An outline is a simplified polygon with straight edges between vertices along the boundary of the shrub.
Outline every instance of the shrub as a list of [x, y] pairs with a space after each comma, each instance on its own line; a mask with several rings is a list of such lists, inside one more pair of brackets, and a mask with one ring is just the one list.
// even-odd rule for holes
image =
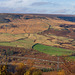
[[1, 65], [0, 68], [0, 75], [12, 75], [12, 73], [7, 71], [7, 66], [5, 65]]
[[38, 71], [35, 71], [31, 74], [34, 75], [42, 75], [42, 73], [39, 69]]

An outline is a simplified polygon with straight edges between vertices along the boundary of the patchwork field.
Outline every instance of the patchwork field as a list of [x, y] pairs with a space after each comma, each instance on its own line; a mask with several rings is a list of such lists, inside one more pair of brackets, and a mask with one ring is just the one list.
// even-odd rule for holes
[[39, 50], [37, 51], [43, 52], [50, 55], [55, 56], [59, 56], [70, 55], [75, 52], [75, 51], [70, 50], [66, 49], [58, 48], [50, 46], [46, 46], [41, 44], [35, 44], [33, 47], [34, 50]]
[[[34, 48], [35, 49], [48, 54], [53, 55], [60, 55], [58, 56], [65, 55], [69, 55], [75, 52], [75, 22], [71, 20], [72, 21], [68, 20], [69, 19], [67, 17], [71, 17], [71, 18], [74, 16], [67, 16], [66, 14], [66, 16], [62, 15], [45, 15], [39, 14], [41, 15], [35, 14], [0, 14], [0, 46], [5, 46], [18, 47], [22, 47], [26, 49], [32, 49], [32, 48], [35, 44], [39, 43], [39, 47], [41, 45], [43, 47], [40, 47], [42, 49], [36, 48], [37, 44]], [[47, 45], [47, 50], [43, 50], [45, 46], [46, 47]], [[67, 20], [64, 19], [66, 18], [67, 18]], [[64, 16], [64, 18], [62, 17]]]
[[65, 60], [71, 61], [75, 61], [75, 56], [69, 56], [71, 57], [66, 57]]
[[39, 43], [51, 46], [59, 47], [68, 49], [75, 50], [75, 45], [74, 47], [75, 42], [74, 39], [73, 39], [66, 37], [57, 36], [50, 34], [47, 35], [46, 33], [46, 35], [34, 34], [27, 33], [23, 34], [11, 34], [5, 33], [1, 33], [0, 36], [1, 36], [0, 41], [0, 45], [3, 46], [1, 45], [6, 46], [10, 46], [19, 47], [23, 47], [29, 49], [31, 49], [34, 44]]
[[[5, 65], [3, 64], [14, 65], [14, 66], [20, 63], [22, 64], [20, 66], [22, 72], [22, 67], [24, 71], [23, 65], [25, 65], [26, 68], [26, 65], [38, 68], [39, 69], [43, 70], [43, 75], [52, 75], [56, 74], [69, 75], [75, 75], [75, 20], [75, 16], [69, 15], [59, 15], [41, 14], [4, 14], [0, 13], [0, 64]], [[13, 70], [15, 71], [11, 66], [11, 71]], [[28, 69], [27, 73], [30, 72]], [[4, 65], [3, 68], [1, 69], [4, 69]], [[33, 67], [31, 70], [33, 69], [34, 71]], [[10, 68], [9, 69], [10, 71]]]

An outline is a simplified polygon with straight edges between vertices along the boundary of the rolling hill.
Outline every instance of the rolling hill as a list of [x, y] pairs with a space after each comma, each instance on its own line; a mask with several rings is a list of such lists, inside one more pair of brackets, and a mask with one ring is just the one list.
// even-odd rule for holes
[[[12, 65], [11, 68], [13, 71], [12, 67], [14, 64], [14, 66], [18, 64], [19, 63], [24, 63], [26, 67], [27, 64], [34, 65], [32, 66], [41, 69], [48, 70], [51, 72], [49, 73], [50, 75], [52, 71], [52, 75], [54, 74], [54, 72], [58, 70], [57, 66], [61, 70], [65, 69], [63, 70], [66, 72], [68, 71], [69, 73], [66, 75], [70, 75], [69, 74], [70, 72], [73, 73], [73, 70], [75, 74], [75, 70], [74, 68], [75, 64], [75, 31], [75, 16], [73, 15], [60, 15], [42, 14], [9, 14], [0, 13], [0, 61], [1, 59], [0, 64], [4, 65], [4, 63], [9, 65], [10, 64]], [[47, 71], [46, 75], [48, 73]], [[10, 66], [9, 69], [10, 71]], [[60, 71], [59, 72], [60, 74]]]
[[[5, 46], [14, 46], [28, 48], [32, 48], [33, 45], [37, 43], [38, 43], [50, 46], [59, 47], [68, 49], [73, 50], [75, 50], [75, 27], [74, 16], [72, 15], [58, 15], [42, 14], [2, 14], [1, 12], [0, 17], [0, 37], [1, 35], [0, 41], [0, 45]], [[66, 17], [70, 17], [71, 17], [69, 21], [69, 18], [66, 20]]]

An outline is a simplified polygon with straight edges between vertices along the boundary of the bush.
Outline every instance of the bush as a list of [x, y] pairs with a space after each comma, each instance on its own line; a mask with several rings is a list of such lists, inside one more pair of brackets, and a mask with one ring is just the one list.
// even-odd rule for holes
[[39, 69], [38, 71], [35, 71], [31, 74], [34, 75], [42, 75], [42, 73]]
[[0, 75], [12, 75], [12, 73], [7, 71], [7, 66], [5, 65], [1, 65], [0, 68]]
[[52, 69], [48, 68], [49, 69], [43, 68], [42, 70], [43, 72], [47, 72], [54, 71], [54, 69], [50, 68]]

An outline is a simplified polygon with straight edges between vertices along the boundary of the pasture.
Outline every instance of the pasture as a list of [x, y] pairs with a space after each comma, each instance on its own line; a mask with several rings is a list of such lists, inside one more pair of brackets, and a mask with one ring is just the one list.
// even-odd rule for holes
[[66, 49], [60, 48], [49, 46], [44, 45], [40, 44], [35, 44], [33, 47], [34, 50], [38, 50], [39, 51], [50, 55], [59, 56], [66, 55], [70, 55], [75, 52], [75, 51], [70, 50]]

